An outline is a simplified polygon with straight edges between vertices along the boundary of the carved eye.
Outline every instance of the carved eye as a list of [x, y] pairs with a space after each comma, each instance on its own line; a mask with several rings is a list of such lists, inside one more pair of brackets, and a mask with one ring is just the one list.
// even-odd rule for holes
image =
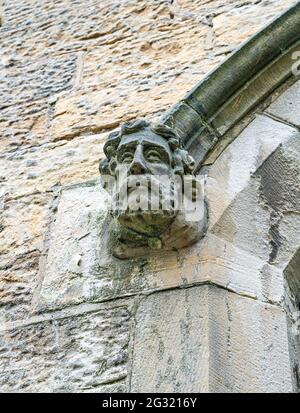
[[120, 163], [124, 163], [128, 164], [132, 162], [133, 160], [133, 154], [129, 152], [125, 152], [121, 157], [120, 161], [122, 162]]
[[155, 150], [152, 149], [152, 150], [147, 151], [145, 155], [146, 160], [152, 163], [158, 163], [162, 162], [162, 159], [160, 153]]

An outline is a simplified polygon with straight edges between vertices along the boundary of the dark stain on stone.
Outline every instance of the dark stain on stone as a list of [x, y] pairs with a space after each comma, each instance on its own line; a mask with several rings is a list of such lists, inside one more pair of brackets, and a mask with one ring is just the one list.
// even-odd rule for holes
[[300, 374], [299, 365], [297, 362], [293, 368], [293, 373], [295, 378], [298, 391], [300, 391]]
[[259, 196], [263, 206], [269, 210], [270, 216], [269, 239], [270, 250], [269, 257], [269, 263], [271, 264], [275, 262], [280, 248], [283, 242], [283, 238], [279, 230], [281, 220], [285, 213], [294, 212], [298, 212], [300, 208], [299, 202], [300, 198], [299, 173], [299, 168], [289, 157], [284, 148], [281, 146], [271, 154], [271, 155], [256, 172], [253, 177], [259, 180]]
[[279, 231], [280, 218], [279, 214], [275, 211], [271, 211], [270, 214], [270, 221], [269, 236], [270, 240], [269, 242], [271, 250], [269, 256], [269, 262], [270, 264], [275, 262], [279, 249], [282, 244], [283, 239], [282, 238]]
[[261, 191], [267, 204], [275, 211], [281, 212], [300, 211], [300, 206], [299, 204], [300, 200], [299, 170], [292, 160], [287, 157], [284, 150], [281, 145], [263, 164], [254, 175], [260, 178], [261, 187]]

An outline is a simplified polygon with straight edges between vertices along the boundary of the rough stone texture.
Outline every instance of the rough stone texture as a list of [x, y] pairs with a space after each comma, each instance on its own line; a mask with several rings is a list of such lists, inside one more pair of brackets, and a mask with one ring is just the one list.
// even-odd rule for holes
[[2, 392], [50, 392], [73, 392], [97, 388], [97, 392], [125, 390], [127, 372], [128, 350], [131, 326], [130, 315], [131, 301], [104, 305], [98, 310], [93, 312], [41, 322], [1, 332], [0, 337], [1, 365], [0, 384]]
[[[168, 354], [162, 350], [161, 374], [169, 373], [178, 379], [165, 378], [165, 389], [181, 386], [187, 377], [194, 387], [200, 372], [185, 367], [196, 358], [180, 341], [187, 333], [189, 319], [193, 327], [206, 324], [199, 317], [210, 308], [211, 335], [201, 337], [191, 334], [195, 352], [209, 338], [216, 345], [214, 377], [201, 376], [201, 391], [258, 391], [269, 377], [270, 386], [266, 390], [287, 391], [291, 388], [287, 368], [287, 344], [282, 311], [284, 292], [283, 271], [288, 266], [300, 243], [299, 234], [298, 174], [299, 166], [298, 136], [293, 125], [299, 128], [297, 83], [268, 109], [266, 116], [259, 116], [207, 171], [207, 195], [211, 210], [208, 236], [190, 250], [121, 263], [106, 252], [105, 200], [97, 182], [86, 183], [98, 177], [98, 164], [106, 132], [137, 116], [155, 118], [184, 96], [197, 81], [276, 15], [296, 2], [292, 0], [186, 0], [168, 1], [64, 0], [60, 1], [4, 0], [1, 8], [0, 97], [0, 299], [1, 303], [0, 330], [0, 391], [71, 391], [90, 392], [130, 390], [130, 380], [126, 376], [132, 365], [140, 369], [135, 359], [143, 349], [134, 348], [133, 359], [125, 352], [133, 343], [135, 315], [142, 328], [137, 338], [142, 344], [154, 325], [147, 312], [149, 308], [161, 332], [165, 348], [173, 344], [168, 335], [168, 320], [178, 332], [177, 343], [183, 354], [174, 354], [175, 366], [168, 365]], [[138, 313], [126, 296], [142, 295]], [[178, 313], [169, 309], [160, 297], [167, 297], [171, 308], [175, 308], [172, 294], [179, 299]], [[249, 351], [256, 346], [257, 336], [261, 340], [252, 366]], [[155, 358], [150, 368], [153, 388], [159, 386], [152, 368], [158, 364]], [[163, 324], [155, 308], [155, 304], [166, 310]], [[217, 284], [225, 291], [200, 287], [203, 283]], [[226, 299], [231, 310], [232, 322], [227, 320]], [[141, 390], [134, 375], [131, 389]], [[277, 187], [275, 199], [269, 192], [270, 185]], [[230, 356], [234, 359], [235, 370], [230, 374]], [[206, 308], [197, 294], [206, 296]], [[160, 342], [154, 337], [152, 344], [155, 350]], [[280, 370], [272, 370], [279, 360]], [[185, 366], [182, 372], [175, 371], [178, 366]], [[228, 373], [217, 377], [219, 369]], [[237, 379], [240, 374], [248, 387]], [[240, 371], [244, 363], [248, 372]], [[191, 315], [186, 304], [191, 302]], [[294, 189], [286, 191], [286, 183]], [[235, 335], [229, 337], [230, 327]], [[199, 309], [192, 305], [199, 301]]]
[[[0, 94], [1, 98], [0, 103], [0, 108], [4, 109], [9, 106], [18, 104], [23, 102], [36, 100], [53, 95], [71, 87], [71, 82], [75, 68], [76, 59], [74, 57], [70, 59], [66, 58], [48, 59], [44, 62], [33, 62], [28, 66], [24, 60], [19, 66], [15, 62], [4, 64], [1, 75], [5, 78], [5, 82], [1, 83]], [[13, 88], [14, 93], [10, 93]]]
[[105, 135], [95, 135], [89, 136], [84, 139], [75, 139], [69, 142], [64, 142], [57, 145], [51, 144], [44, 146], [39, 150], [35, 148], [27, 149], [13, 153], [8, 156], [4, 156], [4, 161], [0, 165], [0, 175], [2, 179], [2, 190], [7, 199], [17, 199], [28, 195], [40, 193], [40, 196], [56, 188], [73, 183], [77, 183], [99, 177], [98, 165], [99, 159], [102, 155], [102, 145], [104, 141]]
[[0, 296], [1, 302], [0, 306], [1, 310], [0, 321], [0, 325], [3, 326], [7, 321], [18, 319], [27, 319], [30, 315], [31, 304], [33, 297], [33, 293], [38, 281], [38, 271], [40, 259], [40, 251], [33, 251], [28, 253], [11, 258], [1, 257], [1, 263], [0, 270], [1, 274], [0, 287]]
[[33, 102], [30, 101], [14, 105], [1, 109], [1, 117], [0, 121], [1, 131], [1, 137], [0, 146], [1, 154], [12, 152], [27, 146], [41, 145], [49, 141], [50, 137], [49, 136], [48, 124], [51, 114], [51, 105], [44, 99]]
[[48, 223], [48, 215], [52, 198], [51, 194], [43, 194], [42, 196], [38, 195], [28, 195], [15, 200], [11, 200], [3, 203], [3, 207], [1, 215], [1, 228], [0, 249], [0, 253], [10, 257], [22, 255], [34, 250], [38, 250], [42, 251], [44, 238], [44, 230]]

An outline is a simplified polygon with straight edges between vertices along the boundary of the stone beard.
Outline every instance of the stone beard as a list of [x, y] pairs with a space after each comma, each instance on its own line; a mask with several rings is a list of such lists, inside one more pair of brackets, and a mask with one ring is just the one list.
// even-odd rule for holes
[[99, 168], [104, 186], [112, 196], [110, 235], [113, 254], [119, 258], [128, 258], [147, 255], [147, 248], [174, 250], [190, 245], [200, 239], [204, 234], [206, 223], [206, 208], [203, 195], [203, 189], [193, 173], [194, 165], [194, 160], [184, 148], [178, 135], [170, 128], [162, 124], [151, 124], [143, 119], [123, 124], [121, 130], [110, 134], [104, 146], [104, 151], [106, 158], [101, 161]]

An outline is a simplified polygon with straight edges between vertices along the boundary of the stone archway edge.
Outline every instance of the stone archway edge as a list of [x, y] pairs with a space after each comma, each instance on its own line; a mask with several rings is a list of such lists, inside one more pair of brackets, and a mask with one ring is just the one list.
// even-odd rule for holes
[[197, 170], [203, 163], [209, 153], [228, 131], [263, 100], [285, 81], [292, 76], [293, 58], [294, 51], [300, 51], [300, 1], [273, 21], [244, 44], [224, 62], [206, 76], [180, 101], [169, 110], [162, 119], [165, 123], [175, 128], [182, 138], [187, 148], [197, 161]]

